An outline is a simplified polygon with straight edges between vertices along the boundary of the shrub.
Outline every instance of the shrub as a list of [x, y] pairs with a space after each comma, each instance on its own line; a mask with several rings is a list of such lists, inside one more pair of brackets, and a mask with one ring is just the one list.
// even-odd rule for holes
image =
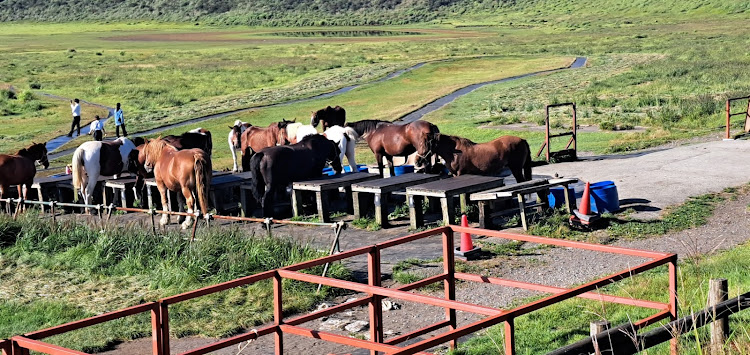
[[34, 96], [32, 92], [28, 91], [24, 90], [26, 91], [23, 91], [19, 94], [18, 99], [22, 102], [28, 102], [34, 100], [35, 97]]

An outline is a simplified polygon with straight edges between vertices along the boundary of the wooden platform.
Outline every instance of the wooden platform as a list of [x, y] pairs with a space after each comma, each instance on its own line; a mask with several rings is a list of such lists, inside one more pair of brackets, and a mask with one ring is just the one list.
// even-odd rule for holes
[[[546, 208], [548, 205], [548, 200], [549, 188], [557, 186], [563, 186], [565, 199], [568, 212], [572, 213], [575, 200], [575, 196], [569, 196], [568, 185], [577, 182], [579, 179], [571, 178], [561, 178], [559, 179], [537, 179], [520, 183], [508, 185], [492, 189], [471, 194], [469, 197], [471, 201], [477, 201], [479, 205], [479, 212], [480, 228], [490, 228], [492, 225], [492, 218], [491, 207], [493, 203], [506, 200], [517, 199], [519, 206], [518, 210], [520, 214], [522, 225], [525, 231], [528, 229], [528, 225], [526, 212], [527, 208], [539, 206]], [[537, 193], [542, 203], [530, 207], [526, 203], [526, 195]]]
[[362, 172], [356, 172], [323, 177], [318, 179], [296, 182], [293, 183], [292, 204], [294, 216], [298, 216], [302, 206], [301, 205], [302, 195], [304, 191], [310, 191], [315, 193], [317, 209], [320, 221], [325, 223], [330, 221], [329, 214], [329, 191], [343, 189], [346, 195], [347, 209], [348, 213], [353, 213], [352, 192], [352, 185], [364, 181], [378, 179], [380, 175]]
[[439, 180], [442, 176], [432, 174], [411, 173], [392, 177], [366, 181], [357, 183], [351, 186], [352, 194], [354, 218], [361, 218], [362, 212], [365, 206], [362, 205], [361, 194], [370, 193], [374, 195], [375, 217], [376, 223], [383, 227], [387, 227], [388, 223], [388, 203], [390, 196], [393, 192], [405, 191], [406, 187], [417, 185], [433, 181]]
[[467, 200], [466, 195], [476, 192], [503, 186], [503, 178], [499, 177], [482, 176], [474, 175], [463, 175], [450, 178], [426, 183], [406, 188], [407, 197], [410, 211], [410, 219], [411, 227], [414, 229], [424, 226], [422, 207], [422, 203], [425, 197], [435, 197], [440, 199], [441, 203], [442, 216], [444, 225], [450, 224], [454, 219], [455, 215], [453, 199], [457, 196], [461, 198], [461, 204], [462, 210], [465, 210]]
[[[147, 196], [148, 208], [165, 208], [161, 206], [161, 202], [156, 182], [154, 178], [147, 178], [145, 181], [144, 189], [146, 189]], [[220, 177], [233, 174], [231, 172], [225, 171], [218, 172], [217, 170], [212, 173], [212, 179], [210, 190], [210, 195], [212, 195], [218, 185], [220, 190], [225, 182], [227, 182]], [[179, 199], [175, 191], [169, 191], [167, 194], [167, 200], [173, 211], [178, 211], [181, 207], [177, 202]], [[233, 184], [231, 183], [227, 185], [233, 186]], [[210, 198], [214, 204], [213, 199], [210, 196]], [[219, 209], [220, 208], [214, 205], [215, 208]], [[156, 194], [157, 199], [153, 198]]]
[[[72, 175], [58, 175], [54, 176], [42, 177], [35, 178], [31, 188], [37, 190], [37, 201], [53, 201], [63, 202], [60, 192], [57, 186], [58, 182], [68, 181], [68, 182], [72, 181]], [[43, 211], [45, 207], [42, 205], [41, 207]]]
[[111, 179], [104, 182], [102, 195], [103, 204], [108, 205], [111, 203], [119, 202], [120, 207], [133, 207], [135, 199], [135, 193], [134, 189], [136, 182], [136, 177], [127, 177], [129, 178]]

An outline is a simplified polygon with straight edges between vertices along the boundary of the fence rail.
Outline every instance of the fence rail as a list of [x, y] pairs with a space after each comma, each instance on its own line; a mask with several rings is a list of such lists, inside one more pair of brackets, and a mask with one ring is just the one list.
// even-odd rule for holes
[[[43, 338], [138, 313], [150, 311], [152, 323], [152, 354], [157, 355], [171, 354], [169, 330], [169, 305], [265, 280], [272, 280], [274, 291], [273, 308], [274, 320], [272, 324], [182, 353], [186, 355], [204, 354], [273, 333], [275, 340], [275, 354], [282, 354], [284, 349], [284, 335], [303, 336], [370, 350], [372, 354], [382, 352], [392, 354], [411, 354], [422, 353], [437, 345], [448, 343], [455, 348], [460, 337], [503, 322], [506, 331], [505, 354], [515, 354], [515, 318], [571, 298], [580, 297], [605, 302], [622, 303], [657, 310], [654, 314], [637, 322], [635, 327], [641, 327], [666, 318], [674, 320], [677, 316], [676, 289], [676, 255], [546, 238], [451, 225], [417, 233], [376, 244], [241, 278], [164, 298], [160, 300], [11, 338], [14, 355], [32, 350], [50, 354], [83, 354], [78, 352], [42, 342]], [[455, 272], [454, 253], [454, 232], [464, 232], [494, 238], [516, 240], [648, 258], [648, 262], [570, 289]], [[410, 284], [394, 288], [382, 287], [380, 253], [385, 249], [431, 237], [442, 237], [443, 273]], [[365, 294], [356, 300], [309, 313], [286, 318], [282, 312], [284, 299], [283, 279], [288, 279], [340, 288]], [[386, 298], [396, 298], [444, 308], [445, 320], [414, 330], [405, 330], [403, 335], [389, 339], [384, 339], [381, 301]], [[500, 309], [456, 300], [456, 279], [533, 290], [552, 295], [512, 309]], [[666, 264], [670, 279], [666, 303], [612, 296], [597, 292], [598, 288]], [[303, 323], [366, 304], [369, 310], [370, 340], [364, 340], [301, 327]], [[303, 273], [302, 270], [366, 254], [368, 261], [368, 279], [366, 284]], [[480, 314], [488, 317], [458, 328], [456, 310]], [[443, 297], [410, 292], [441, 281], [444, 289]], [[409, 339], [443, 329], [442, 333], [406, 346], [397, 345]], [[8, 342], [0, 342], [0, 348], [7, 347]]]

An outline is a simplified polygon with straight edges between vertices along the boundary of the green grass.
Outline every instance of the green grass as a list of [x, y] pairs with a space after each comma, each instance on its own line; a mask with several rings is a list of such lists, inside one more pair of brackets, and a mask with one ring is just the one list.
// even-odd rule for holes
[[[631, 307], [576, 299], [563, 302], [515, 319], [516, 350], [520, 354], [532, 354], [545, 353], [588, 336], [588, 324], [592, 321], [605, 319], [616, 325], [632, 320], [641, 319], [655, 312]], [[747, 255], [750, 251], [750, 245], [745, 245], [698, 260], [684, 261], [680, 262], [678, 270], [678, 301], [681, 317], [705, 308], [707, 300], [708, 280], [712, 278], [725, 278], [729, 280], [729, 298], [748, 291], [750, 283], [745, 271], [750, 265]], [[667, 301], [667, 275], [665, 266], [606, 287], [601, 290], [608, 294], [663, 302]], [[455, 354], [479, 354], [496, 353], [503, 345], [502, 327], [493, 327], [462, 344]], [[750, 349], [748, 345], [750, 341], [749, 330], [750, 314], [746, 311], [731, 316], [732, 332], [728, 342], [728, 353], [747, 353]], [[681, 354], [707, 354], [706, 348], [701, 351], [692, 333], [680, 338]], [[706, 347], [708, 339], [708, 326], [696, 331], [702, 347]], [[667, 343], [648, 350], [648, 354], [666, 354], [670, 351]]]
[[[4, 281], [0, 287], [0, 294], [8, 295], [0, 303], [0, 339], [18, 334], [129, 306], [321, 256], [322, 253], [283, 237], [266, 238], [247, 235], [238, 229], [225, 229], [199, 233], [199, 242], [191, 243], [179, 232], [156, 236], [133, 225], [102, 232], [74, 222], [67, 222], [53, 226], [29, 212], [16, 222], [7, 216], [0, 216], [0, 277]], [[272, 319], [272, 289], [270, 283], [264, 281], [245, 287], [237, 288], [175, 305], [170, 308], [170, 324], [174, 336], [196, 335], [217, 337], [230, 335]], [[116, 342], [150, 335], [149, 314], [144, 314], [49, 339], [54, 343], [89, 352], [109, 348]], [[328, 290], [318, 295], [313, 285], [285, 280], [285, 312], [292, 313], [308, 310], [319, 300], [329, 294]], [[332, 277], [348, 278], [348, 272], [338, 264], [328, 271]], [[308, 271], [319, 274], [323, 269], [317, 268]]]
[[369, 217], [364, 217], [352, 220], [352, 224], [355, 228], [362, 229], [370, 231], [376, 231], [381, 229], [382, 227], [376, 222], [374, 217], [368, 216]]

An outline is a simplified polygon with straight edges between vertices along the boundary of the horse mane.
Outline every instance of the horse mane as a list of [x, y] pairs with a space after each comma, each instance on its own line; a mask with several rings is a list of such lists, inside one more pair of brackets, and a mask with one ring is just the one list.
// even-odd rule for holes
[[366, 120], [362, 120], [354, 122], [349, 122], [345, 123], [345, 127], [350, 127], [356, 131], [361, 137], [373, 131], [381, 125], [392, 124], [392, 122], [388, 121], [380, 120], [368, 119]]
[[455, 143], [457, 148], [460, 147], [469, 147], [475, 145], [476, 145], [476, 143], [466, 138], [450, 135], [444, 134], [440, 134], [441, 138], [444, 137], [451, 140]]
[[29, 152], [27, 148], [23, 148], [19, 150], [15, 155], [22, 156], [26, 156], [30, 153]]
[[163, 139], [155, 139], [150, 141], [146, 144], [144, 149], [144, 153], [147, 158], [147, 162], [155, 163], [161, 156], [164, 149], [167, 148], [173, 151], [177, 151], [177, 148], [169, 144]]

